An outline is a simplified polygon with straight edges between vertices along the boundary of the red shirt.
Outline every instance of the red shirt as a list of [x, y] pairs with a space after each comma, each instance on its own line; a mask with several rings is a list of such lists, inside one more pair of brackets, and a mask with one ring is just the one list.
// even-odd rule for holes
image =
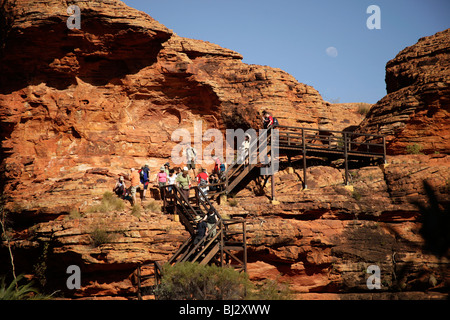
[[202, 182], [201, 181], [201, 179], [203, 179], [207, 181], [208, 181], [208, 174], [206, 172], [202, 172], [200, 173], [196, 176], [197, 178], [198, 183]]

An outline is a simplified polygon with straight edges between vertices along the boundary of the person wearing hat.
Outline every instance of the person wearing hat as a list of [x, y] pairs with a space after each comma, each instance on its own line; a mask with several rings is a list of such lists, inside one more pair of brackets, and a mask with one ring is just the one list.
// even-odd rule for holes
[[169, 176], [170, 170], [170, 166], [169, 162], [166, 162], [164, 165], [165, 171], [167, 175], [168, 176]]
[[178, 175], [176, 179], [177, 184], [181, 191], [184, 195], [187, 200], [189, 199], [189, 192], [191, 183], [191, 179], [188, 173], [188, 169], [189, 168], [185, 167], [182, 173], [183, 174]]
[[166, 172], [165, 171], [165, 167], [163, 166], [160, 167], [160, 172], [158, 172], [157, 177], [157, 182], [160, 189], [161, 194], [161, 198], [165, 197], [164, 196], [164, 189], [161, 189], [161, 187], [164, 187], [167, 183], [168, 176]]
[[195, 216], [194, 221], [197, 225], [196, 235], [195, 236], [193, 245], [195, 246], [198, 243], [204, 238], [208, 231], [208, 229], [206, 221], [199, 216]]

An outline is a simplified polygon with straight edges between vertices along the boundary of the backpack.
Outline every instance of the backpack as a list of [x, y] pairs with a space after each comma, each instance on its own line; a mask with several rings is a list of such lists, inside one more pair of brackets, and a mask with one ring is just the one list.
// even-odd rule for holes
[[206, 180], [202, 178], [201, 177], [199, 184], [199, 186], [206, 186], [208, 184], [207, 180]]
[[193, 160], [195, 159], [197, 155], [196, 150], [192, 147], [188, 147], [186, 150], [186, 154], [188, 158], [189, 159]]
[[142, 168], [140, 172], [140, 179], [142, 183], [147, 182], [149, 180], [148, 177], [148, 169], [146, 168]]
[[225, 171], [225, 164], [221, 163], [223, 164], [220, 164], [220, 171], [223, 172]]
[[277, 119], [278, 118], [273, 117], [273, 125], [274, 127], [279, 125], [279, 123]]

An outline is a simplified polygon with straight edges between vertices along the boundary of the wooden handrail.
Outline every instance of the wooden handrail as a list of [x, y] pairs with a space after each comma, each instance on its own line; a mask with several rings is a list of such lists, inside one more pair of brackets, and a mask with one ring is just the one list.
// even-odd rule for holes
[[340, 131], [324, 129], [320, 129], [301, 127], [288, 126], [282, 125], [278, 125], [277, 128], [281, 131], [280, 129], [294, 129], [314, 131], [318, 132], [320, 131], [324, 132], [324, 131], [332, 133], [341, 133], [352, 134], [361, 136], [365, 136], [382, 138], [384, 136], [382, 135], [373, 134], [357, 133], [349, 131]]

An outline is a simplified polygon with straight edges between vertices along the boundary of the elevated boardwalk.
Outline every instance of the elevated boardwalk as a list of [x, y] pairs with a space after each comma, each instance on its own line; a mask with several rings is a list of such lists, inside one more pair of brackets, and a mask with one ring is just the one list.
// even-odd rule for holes
[[[265, 175], [265, 181], [272, 178], [272, 199], [275, 199], [274, 184], [274, 174], [278, 167], [278, 163], [281, 156], [287, 156], [289, 163], [292, 157], [301, 155], [303, 162], [303, 175], [304, 188], [307, 188], [307, 157], [326, 157], [330, 159], [344, 159], [345, 171], [345, 183], [349, 184], [348, 161], [359, 161], [372, 160], [386, 162], [386, 144], [384, 136], [363, 134], [343, 131], [327, 131], [300, 127], [278, 126], [269, 128], [250, 143], [250, 154], [245, 157], [240, 157], [228, 166], [220, 182], [211, 186], [216, 186], [218, 191], [205, 194], [199, 186], [192, 187], [187, 198], [178, 186], [165, 186], [160, 188], [163, 201], [163, 209], [165, 213], [177, 215], [190, 235], [167, 262], [172, 265], [183, 262], [196, 262], [201, 265], [210, 264], [233, 267], [240, 271], [247, 272], [247, 262], [246, 225], [243, 219], [224, 220], [211, 202], [209, 198], [222, 194], [229, 194], [244, 186], [257, 175]], [[204, 218], [208, 212], [212, 212], [217, 217], [217, 221], [204, 237], [195, 241], [197, 226], [195, 220], [196, 215]], [[142, 298], [143, 289], [142, 284], [149, 276], [144, 276], [141, 271], [142, 265], [136, 269], [138, 299]], [[162, 268], [160, 262], [155, 261], [153, 265], [154, 269], [154, 287], [159, 285], [162, 275]]]
[[[237, 186], [249, 176], [255, 177], [255, 169], [260, 169], [266, 167], [266, 181], [269, 176], [273, 178], [274, 161], [279, 161], [279, 157], [286, 156], [290, 163], [292, 157], [302, 155], [303, 169], [303, 178], [304, 188], [307, 189], [307, 175], [306, 173], [308, 157], [325, 157], [331, 160], [340, 159], [344, 159], [345, 175], [345, 183], [349, 185], [349, 180], [348, 165], [349, 161], [369, 161], [386, 162], [386, 146], [385, 137], [381, 135], [373, 135], [343, 131], [338, 131], [324, 130], [300, 127], [284, 126], [269, 127], [267, 133], [259, 136], [255, 140], [251, 142], [250, 150], [254, 150], [246, 160], [253, 156], [254, 160], [262, 154], [269, 159], [269, 163], [263, 164], [251, 161], [247, 164], [243, 161], [237, 160], [230, 164], [224, 174], [224, 180], [217, 184], [220, 190], [214, 193], [209, 193], [209, 197], [215, 195], [222, 193], [228, 194], [234, 191]], [[272, 198], [274, 198], [274, 191], [272, 188]]]

